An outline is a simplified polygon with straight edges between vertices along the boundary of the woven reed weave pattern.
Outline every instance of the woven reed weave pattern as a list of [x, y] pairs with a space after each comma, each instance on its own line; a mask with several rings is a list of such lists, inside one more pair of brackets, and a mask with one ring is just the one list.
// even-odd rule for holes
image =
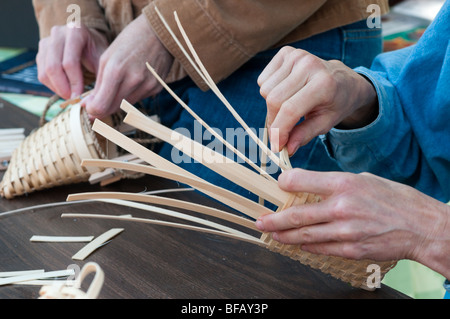
[[0, 195], [5, 198], [10, 199], [14, 197], [51, 187], [87, 181], [92, 172], [80, 166], [82, 159], [93, 159], [106, 158], [98, 140], [91, 128], [91, 124], [85, 111], [80, 105], [73, 105], [71, 108], [61, 113], [52, 120], [29, 135], [15, 151], [12, 156], [10, 164], [0, 185]]
[[[289, 257], [294, 260], [298, 261], [303, 264], [319, 270], [336, 278], [348, 283], [353, 287], [360, 288], [367, 290], [374, 290], [367, 285], [368, 276], [372, 274], [368, 270], [368, 265], [377, 264], [380, 268], [380, 281], [384, 275], [396, 265], [396, 261], [381, 262], [377, 262], [369, 260], [351, 260], [340, 257], [320, 255], [310, 253], [301, 250], [299, 245], [287, 245], [274, 241], [270, 233], [265, 233], [261, 236], [261, 240], [267, 244], [267, 248], [272, 251]], [[291, 198], [291, 201], [285, 204], [277, 213], [291, 206], [319, 202], [321, 197], [311, 194], [307, 194], [303, 193]]]

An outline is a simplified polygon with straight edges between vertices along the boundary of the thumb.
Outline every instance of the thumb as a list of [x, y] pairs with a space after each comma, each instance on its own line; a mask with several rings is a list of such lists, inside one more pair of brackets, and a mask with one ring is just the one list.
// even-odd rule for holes
[[330, 114], [323, 114], [319, 116], [309, 117], [293, 128], [289, 135], [289, 139], [286, 145], [288, 150], [289, 155], [291, 156], [301, 147], [307, 144], [316, 137], [322, 134], [325, 134], [330, 131], [333, 126], [333, 120]]
[[100, 118], [101, 112], [98, 111], [94, 105], [93, 102], [95, 100], [95, 96], [94, 93], [91, 93], [81, 101], [81, 106], [85, 108], [91, 121], [95, 120], [96, 118]]

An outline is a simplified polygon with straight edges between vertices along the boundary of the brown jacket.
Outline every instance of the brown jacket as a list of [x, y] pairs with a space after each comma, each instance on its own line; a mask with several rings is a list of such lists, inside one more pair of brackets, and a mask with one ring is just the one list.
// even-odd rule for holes
[[197, 52], [214, 80], [218, 82], [231, 74], [257, 53], [264, 50], [297, 41], [328, 30], [367, 18], [371, 13], [366, 12], [369, 4], [379, 4], [382, 15], [389, 10], [388, 0], [218, 0], [33, 0], [41, 38], [48, 36], [52, 26], [65, 24], [69, 15], [67, 9], [70, 4], [78, 4], [81, 9], [81, 20], [85, 25], [104, 31], [111, 40], [134, 19], [141, 14], [145, 14], [151, 26], [165, 46], [175, 58], [170, 74], [166, 80], [170, 82], [182, 78], [187, 74], [203, 89], [207, 89], [174, 42], [156, 14], [155, 7], [161, 12], [173, 30], [177, 30], [173, 14], [175, 10]]

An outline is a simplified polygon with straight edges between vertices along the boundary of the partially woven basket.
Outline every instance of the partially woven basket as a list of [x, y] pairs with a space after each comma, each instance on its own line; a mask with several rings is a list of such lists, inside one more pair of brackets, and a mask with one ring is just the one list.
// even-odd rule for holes
[[7, 170], [0, 185], [0, 196], [9, 199], [36, 191], [57, 186], [83, 182], [87, 181], [91, 175], [100, 169], [82, 167], [80, 162], [84, 159], [104, 159], [110, 156], [114, 156], [114, 148], [110, 148], [105, 140], [92, 131], [91, 124], [85, 109], [76, 103], [59, 114], [52, 120], [30, 134], [14, 152]]
[[[368, 280], [372, 270], [371, 265], [376, 265], [379, 270], [379, 280], [381, 281], [387, 273], [396, 266], [397, 261], [377, 262], [370, 260], [360, 260], [348, 259], [340, 257], [314, 254], [301, 250], [301, 245], [291, 245], [283, 244], [273, 239], [271, 233], [263, 233], [260, 239], [266, 244], [266, 248], [272, 251], [288, 257], [312, 268], [317, 269], [349, 284], [354, 287], [372, 291], [375, 290], [373, 283], [368, 286]], [[289, 200], [277, 209], [276, 214], [290, 207], [321, 202], [321, 197], [314, 194], [304, 193], [297, 193], [290, 196]], [[286, 149], [283, 149], [280, 154], [280, 159], [288, 169], [293, 169]], [[267, 136], [264, 136], [264, 143], [267, 143]], [[267, 126], [265, 131], [267, 133]]]
[[[379, 282], [383, 279], [386, 273], [396, 266], [396, 261], [378, 262], [370, 260], [356, 260], [333, 256], [320, 255], [302, 251], [300, 245], [286, 245], [274, 240], [270, 233], [264, 233], [261, 237], [262, 241], [267, 244], [267, 248], [272, 251], [288, 257], [312, 268], [317, 269], [338, 279], [348, 283], [353, 287], [371, 291], [376, 289], [372, 282], [368, 285], [368, 279], [372, 273], [371, 265], [376, 265], [379, 270]], [[292, 202], [286, 204], [275, 213], [277, 213], [289, 207], [296, 205], [300, 205], [319, 202], [321, 200], [319, 196], [312, 194], [303, 193], [291, 198]]]

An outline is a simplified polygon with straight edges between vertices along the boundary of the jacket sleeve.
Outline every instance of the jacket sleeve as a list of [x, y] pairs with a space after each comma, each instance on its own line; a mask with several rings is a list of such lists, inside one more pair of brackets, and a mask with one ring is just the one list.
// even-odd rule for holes
[[54, 26], [66, 24], [69, 17], [73, 11], [68, 10], [69, 6], [74, 4], [80, 6], [80, 17], [83, 24], [89, 27], [94, 28], [106, 34], [109, 32], [107, 24], [102, 10], [96, 1], [88, 0], [33, 0], [33, 4], [41, 38], [44, 38], [50, 35], [51, 29]]
[[240, 0], [219, 1], [215, 0], [191, 1], [167, 0], [155, 0], [144, 8], [143, 12], [147, 17], [150, 24], [162, 42], [175, 58], [175, 63], [169, 76], [174, 80], [181, 77], [184, 69], [200, 88], [206, 91], [207, 87], [201, 80], [171, 37], [156, 13], [157, 7], [171, 28], [180, 40], [182, 39], [175, 22], [173, 12], [176, 11], [188, 36], [200, 58], [213, 79], [216, 83], [227, 77], [257, 53], [271, 47], [278, 42], [317, 11], [326, 1], [302, 1], [288, 0], [284, 1], [262, 0], [258, 1]]

